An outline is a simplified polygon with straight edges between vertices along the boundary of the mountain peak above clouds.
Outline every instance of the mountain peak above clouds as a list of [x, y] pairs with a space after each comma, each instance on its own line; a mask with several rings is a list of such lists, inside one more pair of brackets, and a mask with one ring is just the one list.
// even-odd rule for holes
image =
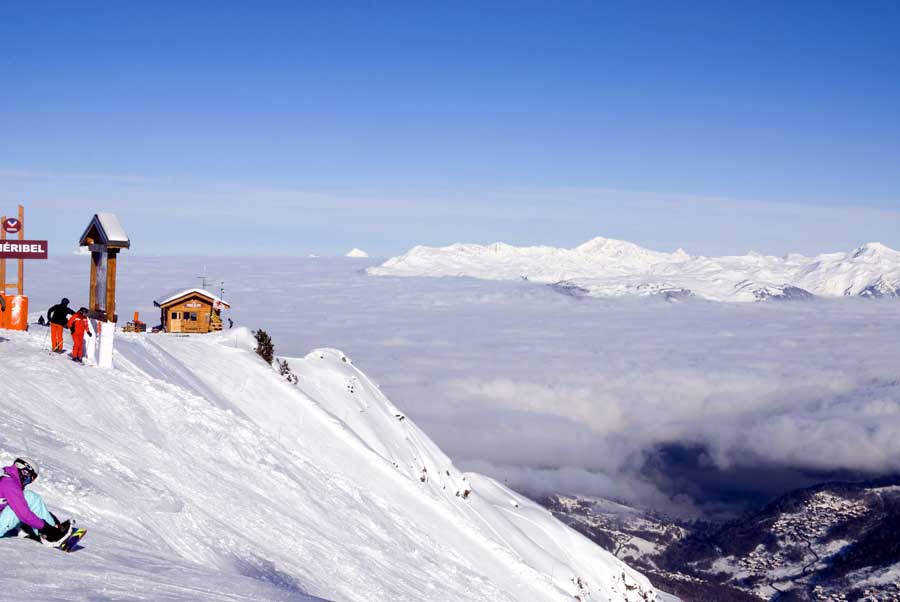
[[897, 251], [879, 242], [871, 242], [862, 245], [853, 251], [852, 258], [859, 258], [868, 257], [875, 258], [888, 258], [895, 259], [900, 258], [900, 252]]
[[631, 242], [601, 237], [595, 237], [577, 246], [573, 250], [580, 253], [617, 259], [639, 259], [649, 261], [668, 261], [675, 260], [688, 256], [684, 249], [679, 249], [673, 253], [667, 253], [654, 251]]
[[[880, 243], [868, 243], [848, 253], [832, 253], [809, 257], [794, 253], [778, 257], [751, 252], [744, 255], [715, 257], [693, 256], [682, 249], [669, 253], [651, 250], [630, 242], [600, 236], [569, 249], [545, 246], [519, 247], [498, 242], [487, 246], [459, 243], [441, 248], [417, 247], [367, 271], [372, 275], [417, 276], [465, 276], [493, 280], [526, 280], [553, 285], [565, 281], [564, 290], [584, 290], [583, 296], [607, 297], [618, 296], [657, 296], [662, 291], [682, 290], [679, 299], [690, 296], [716, 301], [749, 302], [777, 300], [808, 300], [815, 296], [893, 296], [900, 285], [900, 253]], [[791, 291], [791, 294], [774, 294], [773, 291]]]
[[517, 248], [513, 246], [503, 242], [498, 241], [487, 246], [489, 252], [500, 255], [507, 254], [516, 250]]
[[627, 248], [637, 250], [642, 248], [635, 244], [624, 241], [599, 236], [591, 239], [575, 247], [575, 250], [584, 253], [588, 253], [619, 254]]

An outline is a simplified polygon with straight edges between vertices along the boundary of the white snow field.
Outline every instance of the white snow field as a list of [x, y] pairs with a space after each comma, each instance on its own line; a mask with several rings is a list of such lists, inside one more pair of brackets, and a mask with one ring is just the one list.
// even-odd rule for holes
[[28, 333], [3, 331], [0, 340], [0, 461], [25, 453], [39, 463], [40, 478], [31, 486], [60, 517], [73, 517], [90, 531], [83, 548], [69, 555], [20, 538], [0, 538], [0, 584], [6, 600], [259, 600], [560, 602], [573, 600], [645, 602], [658, 598], [648, 581], [528, 500], [487, 477], [463, 473], [340, 351], [325, 348], [288, 361], [298, 381], [291, 385], [251, 351], [254, 341], [246, 328], [208, 336], [120, 334], [114, 370], [79, 365], [46, 350], [43, 327]]
[[368, 258], [369, 254], [365, 251], [358, 248], [353, 248], [345, 254], [345, 257], [352, 258]]
[[629, 242], [598, 237], [572, 249], [541, 246], [517, 247], [501, 243], [484, 245], [458, 243], [442, 248], [418, 246], [369, 270], [368, 274], [384, 276], [465, 276], [495, 280], [523, 279], [552, 284], [568, 294], [596, 296], [663, 295], [667, 297], [693, 295], [716, 301], [750, 302], [771, 299], [807, 298], [811, 296], [897, 296], [900, 292], [900, 253], [879, 243], [868, 243], [848, 253], [831, 253], [810, 257], [794, 254], [779, 257], [756, 254], [718, 257], [692, 256], [680, 249], [672, 253], [651, 251]]

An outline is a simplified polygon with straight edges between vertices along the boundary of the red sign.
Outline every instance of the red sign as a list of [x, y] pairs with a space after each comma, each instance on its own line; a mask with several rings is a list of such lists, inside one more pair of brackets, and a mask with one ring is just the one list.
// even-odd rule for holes
[[6, 232], [11, 234], [18, 233], [22, 228], [22, 223], [18, 218], [7, 217], [3, 222], [2, 227]]
[[0, 240], [0, 259], [48, 259], [47, 246], [47, 241], [43, 240]]

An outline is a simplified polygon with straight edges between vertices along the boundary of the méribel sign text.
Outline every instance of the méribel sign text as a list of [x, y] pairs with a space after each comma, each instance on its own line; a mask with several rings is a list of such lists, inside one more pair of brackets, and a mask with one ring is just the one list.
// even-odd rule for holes
[[0, 259], [48, 259], [48, 254], [47, 250], [48, 245], [46, 240], [0, 240]]

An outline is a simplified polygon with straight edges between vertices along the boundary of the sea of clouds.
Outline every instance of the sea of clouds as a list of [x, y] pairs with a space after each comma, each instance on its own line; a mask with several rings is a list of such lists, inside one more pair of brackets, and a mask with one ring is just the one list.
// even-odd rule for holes
[[[151, 326], [160, 320], [151, 300], [174, 288], [195, 286], [205, 271], [216, 292], [222, 279], [235, 324], [268, 330], [280, 356], [301, 356], [316, 347], [340, 347], [463, 468], [490, 474], [528, 493], [569, 493], [604, 496], [684, 515], [709, 512], [841, 474], [880, 474], [900, 470], [900, 302], [853, 299], [735, 305], [693, 300], [671, 303], [658, 299], [579, 299], [559, 294], [547, 286], [526, 282], [493, 282], [462, 278], [398, 278], [366, 276], [363, 268], [379, 263], [373, 259], [168, 258], [131, 256], [126, 252], [120, 259], [119, 312], [124, 322], [137, 309]], [[77, 305], [87, 303], [88, 258], [72, 256], [28, 263], [27, 282], [33, 314], [66, 295]]]

